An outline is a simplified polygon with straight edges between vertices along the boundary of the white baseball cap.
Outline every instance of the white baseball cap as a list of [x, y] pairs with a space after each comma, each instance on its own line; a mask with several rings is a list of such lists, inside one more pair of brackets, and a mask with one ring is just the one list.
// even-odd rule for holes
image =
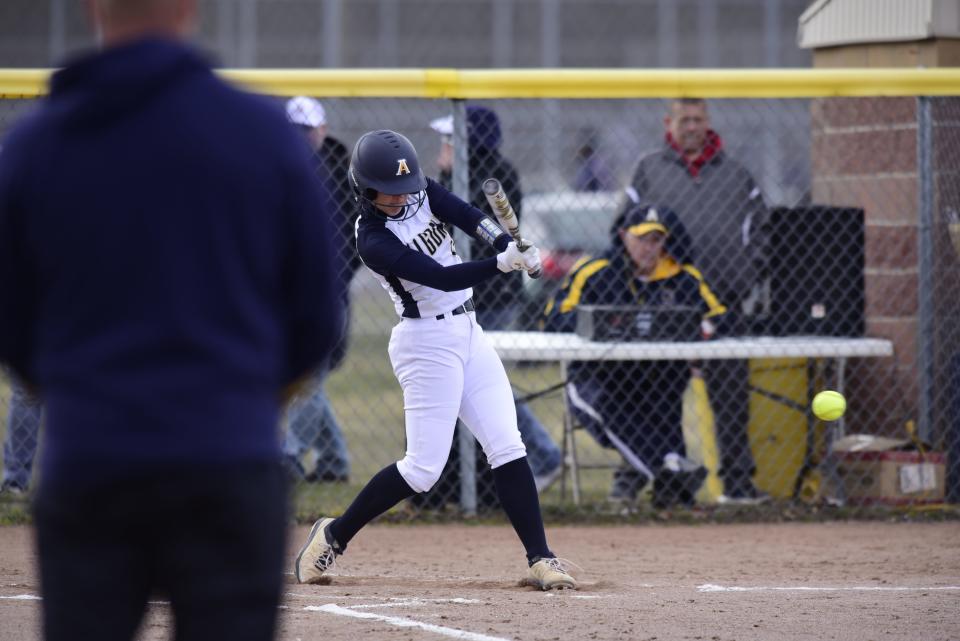
[[442, 135], [451, 136], [453, 133], [453, 115], [449, 115], [444, 117], [436, 118], [430, 122], [430, 126], [433, 130]]
[[321, 103], [317, 100], [313, 98], [302, 96], [298, 96], [288, 100], [286, 104], [286, 113], [290, 122], [300, 125], [313, 128], [326, 124], [325, 111]]

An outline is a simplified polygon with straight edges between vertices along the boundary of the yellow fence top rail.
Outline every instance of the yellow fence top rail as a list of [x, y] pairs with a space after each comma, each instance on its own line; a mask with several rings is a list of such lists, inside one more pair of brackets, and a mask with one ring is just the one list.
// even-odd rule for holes
[[[658, 98], [681, 97], [728, 98], [766, 98], [900, 96], [960, 96], [960, 68], [917, 69], [913, 68], [867, 69], [756, 69], [734, 70], [700, 69], [529, 69], [497, 70], [436, 68], [432, 69], [350, 69], [316, 70], [272, 69], [222, 70], [224, 76], [255, 91], [286, 96], [303, 94], [321, 97], [381, 97], [471, 99], [517, 98]], [[44, 94], [51, 69], [0, 69], [0, 98], [34, 97]]]

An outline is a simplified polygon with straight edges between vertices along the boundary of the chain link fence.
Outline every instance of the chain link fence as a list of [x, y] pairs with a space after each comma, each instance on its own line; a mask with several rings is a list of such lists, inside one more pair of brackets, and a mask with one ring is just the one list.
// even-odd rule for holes
[[[960, 192], [957, 171], [960, 142], [960, 99], [903, 97], [672, 100], [668, 99], [519, 99], [473, 100], [320, 97], [325, 113], [328, 154], [334, 138], [348, 150], [364, 131], [390, 127], [412, 138], [427, 173], [487, 212], [479, 184], [487, 177], [499, 177], [520, 217], [523, 233], [542, 249], [543, 277], [504, 276], [474, 290], [477, 317], [500, 352], [514, 388], [521, 431], [544, 505], [578, 503], [600, 509], [683, 508], [724, 504], [776, 506], [789, 501], [850, 506], [916, 505], [960, 499], [960, 313]], [[391, 302], [365, 268], [354, 263], [343, 276], [350, 280], [350, 328], [343, 358], [289, 407], [281, 434], [292, 477], [309, 500], [328, 506], [343, 503], [380, 468], [404, 456], [403, 400], [386, 353], [390, 328], [398, 321]], [[412, 511], [481, 511], [497, 506], [490, 470], [468, 431], [459, 425], [450, 462], [436, 488], [407, 504]], [[25, 488], [39, 428], [39, 407], [6, 385], [2, 397], [5, 480]], [[848, 411], [839, 421], [821, 422], [808, 410], [812, 395], [826, 388], [845, 392]], [[4, 130], [33, 107], [30, 100], [0, 101], [0, 127]], [[355, 211], [348, 193], [339, 194], [340, 215], [348, 231]], [[487, 249], [458, 236], [459, 253], [481, 258]], [[344, 172], [346, 161], [339, 155], [330, 170]]]

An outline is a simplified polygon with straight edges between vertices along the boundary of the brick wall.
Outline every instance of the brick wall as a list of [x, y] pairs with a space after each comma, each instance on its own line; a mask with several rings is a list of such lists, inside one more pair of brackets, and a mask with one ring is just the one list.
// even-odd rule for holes
[[[854, 368], [846, 386], [850, 396], [859, 400], [851, 405], [850, 426], [854, 430], [887, 432], [896, 429], [897, 417], [912, 408], [902, 406], [904, 395], [891, 395], [885, 391], [914, 389], [916, 378], [917, 276], [917, 221], [916, 100], [912, 98], [827, 98], [811, 102], [812, 150], [812, 196], [815, 203], [863, 208], [865, 215], [865, 298], [868, 335], [887, 337], [894, 342], [896, 357], [886, 368], [871, 362]], [[866, 409], [859, 421], [856, 407]], [[877, 412], [878, 405], [884, 406], [884, 411]], [[870, 425], [863, 424], [869, 415]]]
[[[948, 211], [960, 213], [960, 98], [941, 98], [934, 101], [934, 277], [935, 329], [933, 337], [919, 337], [919, 189], [917, 147], [917, 98], [831, 98], [815, 100], [811, 103], [812, 147], [812, 195], [814, 202], [859, 207], [865, 209], [865, 271], [867, 335], [889, 338], [894, 344], [896, 356], [884, 368], [868, 363], [852, 363], [847, 390], [858, 402], [852, 403], [849, 424], [865, 431], [902, 434], [904, 420], [917, 417], [919, 393], [918, 347], [923, 340], [934, 340], [933, 438], [943, 436], [947, 421], [948, 397], [947, 366], [952, 355], [960, 351], [960, 262], [947, 234]], [[913, 43], [881, 43], [829, 48], [814, 53], [815, 67], [950, 66], [960, 64], [960, 40], [935, 40]], [[869, 408], [858, 418], [856, 407]]]

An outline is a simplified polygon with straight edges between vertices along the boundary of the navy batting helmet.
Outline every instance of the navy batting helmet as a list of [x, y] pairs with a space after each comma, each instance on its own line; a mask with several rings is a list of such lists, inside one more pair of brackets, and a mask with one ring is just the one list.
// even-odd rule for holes
[[[394, 220], [404, 220], [415, 214], [423, 203], [427, 181], [421, 169], [416, 150], [411, 142], [403, 135], [390, 130], [379, 130], [369, 132], [361, 136], [353, 149], [349, 170], [349, 180], [362, 212]], [[387, 217], [377, 209], [377, 194], [397, 195], [410, 194], [411, 198], [398, 217]]]

